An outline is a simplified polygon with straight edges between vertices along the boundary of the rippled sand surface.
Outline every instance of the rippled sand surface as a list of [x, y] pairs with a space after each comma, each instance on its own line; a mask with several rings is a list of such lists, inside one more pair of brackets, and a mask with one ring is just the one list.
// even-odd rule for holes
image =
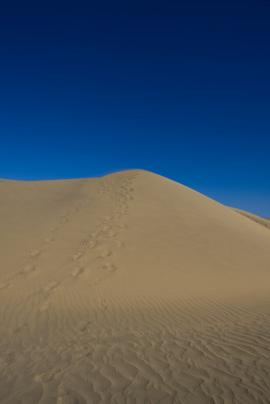
[[12, 404], [145, 403], [221, 404], [226, 403], [270, 403], [270, 222], [249, 214], [228, 208], [182, 185], [146, 171], [132, 170], [93, 179], [35, 182], [0, 181], [0, 402]]

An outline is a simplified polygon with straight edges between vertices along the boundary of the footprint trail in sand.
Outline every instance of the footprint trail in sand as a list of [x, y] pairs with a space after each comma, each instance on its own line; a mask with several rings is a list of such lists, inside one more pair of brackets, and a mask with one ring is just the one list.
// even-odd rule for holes
[[0, 182], [1, 206], [0, 265], [0, 402], [8, 404], [135, 403], [219, 404], [228, 403], [269, 403], [270, 391], [270, 301], [269, 296], [270, 274], [270, 232], [265, 220], [225, 207], [188, 188], [154, 174], [138, 170], [132, 170], [94, 179], [42, 182]]

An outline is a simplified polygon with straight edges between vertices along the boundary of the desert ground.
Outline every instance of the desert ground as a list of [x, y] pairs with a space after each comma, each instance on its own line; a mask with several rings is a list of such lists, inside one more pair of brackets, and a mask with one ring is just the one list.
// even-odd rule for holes
[[31, 182], [0, 180], [0, 402], [8, 404], [142, 403], [227, 404], [270, 403], [270, 221], [223, 205], [201, 194], [175, 182], [144, 170], [131, 170], [91, 179]]

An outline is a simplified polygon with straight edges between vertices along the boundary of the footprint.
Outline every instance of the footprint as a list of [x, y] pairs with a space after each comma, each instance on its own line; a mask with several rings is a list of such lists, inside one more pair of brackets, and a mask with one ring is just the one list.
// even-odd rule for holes
[[35, 258], [39, 256], [40, 255], [42, 251], [37, 249], [38, 250], [34, 250], [30, 252], [30, 256], [31, 258]]
[[106, 310], [108, 309], [108, 304], [106, 300], [104, 299], [100, 299], [99, 301], [99, 305], [101, 309]]
[[117, 226], [121, 229], [127, 229], [127, 225], [123, 223], [119, 223]]
[[73, 261], [75, 261], [79, 260], [82, 256], [83, 255], [82, 252], [77, 252], [79, 253], [74, 254], [72, 258]]
[[119, 240], [116, 240], [115, 243], [116, 247], [120, 248], [123, 247], [125, 246], [123, 245], [125, 245], [123, 241]]
[[87, 331], [89, 326], [91, 325], [91, 322], [89, 321], [85, 321], [87, 322], [83, 322], [79, 327], [80, 331], [83, 332]]
[[101, 270], [105, 270], [109, 272], [114, 272], [116, 270], [116, 266], [113, 264], [109, 262], [107, 262], [103, 264], [101, 268], [103, 269]]
[[82, 239], [80, 243], [81, 247], [83, 248], [87, 247], [87, 246], [89, 243], [89, 238], [84, 238], [86, 239]]
[[97, 244], [97, 242], [93, 240], [91, 240], [90, 242], [89, 240], [88, 247], [89, 249], [90, 247], [90, 249], [95, 247]]
[[112, 255], [112, 251], [104, 249], [105, 250], [101, 250], [99, 254], [99, 258], [104, 258], [108, 257]]
[[46, 292], [50, 292], [57, 288], [59, 286], [59, 282], [54, 281], [52, 282], [44, 288], [45, 293]]
[[45, 243], [49, 243], [55, 240], [54, 239], [52, 236], [50, 237], [45, 238], [44, 242], [45, 240]]
[[26, 274], [29, 273], [34, 272], [36, 270], [36, 266], [32, 264], [30, 264], [26, 265], [22, 270], [22, 273]]
[[84, 268], [82, 267], [78, 267], [80, 268], [76, 268], [72, 271], [72, 275], [73, 277], [77, 277], [79, 276], [84, 272]]

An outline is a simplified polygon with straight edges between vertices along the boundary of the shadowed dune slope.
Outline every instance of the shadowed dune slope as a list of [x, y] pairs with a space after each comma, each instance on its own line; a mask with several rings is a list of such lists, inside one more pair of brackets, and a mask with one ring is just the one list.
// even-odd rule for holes
[[179, 403], [269, 403], [270, 391], [269, 375], [270, 369], [270, 231], [267, 221], [250, 214], [228, 208], [184, 186], [155, 174], [140, 170], [132, 170], [92, 179], [37, 182], [0, 181], [0, 330], [0, 402], [7, 403]]

